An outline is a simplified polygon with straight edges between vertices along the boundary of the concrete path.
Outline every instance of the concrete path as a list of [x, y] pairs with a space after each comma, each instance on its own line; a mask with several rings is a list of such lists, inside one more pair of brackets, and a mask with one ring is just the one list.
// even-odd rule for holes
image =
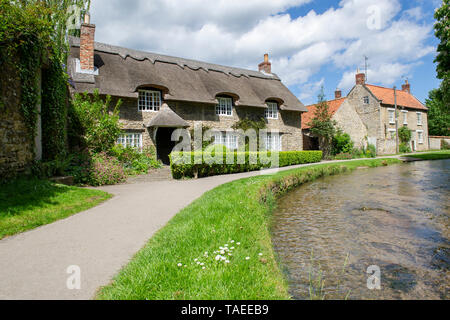
[[[57, 222], [0, 241], [0, 299], [92, 299], [99, 287], [108, 284], [114, 275], [140, 250], [156, 231], [162, 227], [178, 212], [207, 191], [230, 181], [261, 174], [259, 171], [225, 176], [218, 176], [195, 180], [177, 181], [136, 181], [132, 184], [121, 185], [99, 188], [115, 195], [113, 199], [99, 206]], [[69, 290], [66, 283], [69, 276], [66, 269], [70, 266], [79, 266], [81, 271], [81, 290]], [[285, 170], [309, 165], [301, 165], [280, 169]]]

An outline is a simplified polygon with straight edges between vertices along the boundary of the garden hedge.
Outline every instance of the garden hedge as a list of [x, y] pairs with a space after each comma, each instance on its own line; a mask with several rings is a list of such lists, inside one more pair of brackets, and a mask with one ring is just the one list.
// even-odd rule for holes
[[[264, 152], [233, 152], [234, 164], [227, 164], [226, 159], [231, 155], [228, 153], [223, 153], [223, 164], [211, 164], [205, 159], [207, 154], [202, 152], [190, 152], [186, 153], [180, 152], [173, 152], [170, 156], [172, 177], [175, 179], [190, 178], [199, 177], [197, 178], [219, 175], [255, 171], [270, 168], [271, 164], [264, 161], [265, 156], [270, 158], [273, 154]], [[285, 152], [279, 152], [279, 167], [284, 167], [294, 165], [310, 163], [316, 163], [321, 161], [323, 156], [322, 151], [289, 151]], [[237, 160], [245, 157], [245, 164], [239, 164]], [[184, 161], [185, 158], [189, 159], [190, 156], [191, 161]], [[252, 161], [249, 159], [257, 159]]]

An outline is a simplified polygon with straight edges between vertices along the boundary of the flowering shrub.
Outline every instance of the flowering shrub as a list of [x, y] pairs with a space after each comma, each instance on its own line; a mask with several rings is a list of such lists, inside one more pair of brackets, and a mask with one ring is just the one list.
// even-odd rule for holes
[[76, 184], [96, 186], [106, 185], [110, 185], [123, 182], [126, 180], [126, 174], [120, 162], [115, 157], [109, 156], [105, 153], [93, 154], [85, 152], [73, 157], [69, 173], [69, 174], [73, 176]]
[[108, 155], [102, 152], [93, 156], [92, 161], [91, 168], [90, 166], [89, 184], [93, 186], [111, 185], [123, 182], [126, 180], [126, 175], [122, 166], [118, 159], [114, 157]]

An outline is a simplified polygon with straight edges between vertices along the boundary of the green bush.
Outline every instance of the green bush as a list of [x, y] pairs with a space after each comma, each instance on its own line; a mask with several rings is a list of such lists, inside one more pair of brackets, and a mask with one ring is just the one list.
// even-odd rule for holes
[[[82, 94], [76, 94], [72, 102], [72, 107], [70, 111], [71, 120], [71, 127], [75, 127], [71, 132], [71, 141], [77, 141], [83, 145], [77, 147], [88, 148], [89, 150], [97, 153], [102, 152], [109, 152], [114, 146], [121, 131], [119, 123], [119, 112], [121, 101], [120, 99], [111, 111], [109, 105], [111, 101], [111, 97], [107, 95], [105, 101], [101, 98], [97, 88], [92, 95], [86, 93]], [[77, 134], [80, 137], [72, 137]]]
[[72, 155], [65, 156], [61, 155], [57, 155], [54, 160], [50, 161], [36, 161], [32, 164], [31, 169], [32, 175], [38, 178], [44, 179], [56, 176], [63, 176], [68, 174], [71, 170], [71, 164], [74, 156]]
[[374, 145], [370, 144], [367, 147], [366, 151], [365, 152], [366, 157], [371, 158], [375, 158], [377, 155], [376, 147]]
[[152, 168], [160, 168], [161, 164], [156, 158], [156, 152], [154, 147], [148, 148], [143, 149], [141, 152], [135, 148], [131, 148], [129, 147], [125, 148], [120, 145], [117, 145], [112, 148], [110, 153], [119, 160], [122, 164], [126, 173], [129, 175], [146, 174]]
[[403, 126], [398, 131], [399, 140], [403, 143], [406, 144], [410, 142], [411, 140], [412, 134], [411, 130], [407, 127]]
[[[174, 152], [170, 155], [171, 163], [171, 167], [172, 175], [175, 179], [212, 176], [217, 175], [254, 171], [271, 167], [271, 163], [264, 163], [263, 156], [269, 157], [273, 154], [264, 152], [223, 152], [223, 164], [209, 164], [207, 159], [211, 156], [215, 156], [214, 152], [210, 154], [209, 153], [195, 152], [186, 153], [180, 152]], [[322, 158], [322, 151], [291, 151], [287, 152], [279, 152], [279, 166], [283, 167], [300, 164], [321, 162]], [[227, 157], [233, 157], [234, 164], [226, 164]], [[245, 163], [239, 165], [237, 160], [245, 157]], [[188, 158], [188, 162], [183, 160]]]
[[441, 141], [441, 150], [450, 150], [450, 144], [448, 143], [443, 139]]
[[344, 153], [349, 153], [353, 150], [354, 144], [349, 134], [345, 133], [338, 133], [333, 137], [332, 146], [332, 155], [336, 155]]
[[408, 143], [401, 143], [399, 147], [400, 154], [401, 153], [410, 153], [412, 152], [411, 148]]

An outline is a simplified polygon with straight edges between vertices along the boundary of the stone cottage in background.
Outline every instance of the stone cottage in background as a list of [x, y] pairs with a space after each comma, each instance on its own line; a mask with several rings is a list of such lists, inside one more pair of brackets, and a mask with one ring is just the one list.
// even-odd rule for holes
[[175, 143], [171, 141], [172, 132], [178, 128], [193, 129], [196, 124], [218, 130], [214, 140], [232, 149], [238, 148], [238, 137], [229, 131], [240, 119], [266, 120], [268, 130], [278, 130], [279, 134], [269, 135], [266, 140], [266, 148], [272, 150], [302, 150], [301, 113], [307, 111], [303, 104], [284, 86], [278, 76], [272, 73], [267, 53], [257, 71], [247, 70], [134, 50], [94, 42], [95, 27], [87, 18], [81, 29], [81, 38], [70, 38], [70, 56], [68, 62], [69, 75], [73, 81], [73, 92], [92, 92], [97, 88], [101, 95], [111, 95], [114, 99], [123, 99], [120, 114], [120, 121], [123, 127], [123, 133], [117, 142], [124, 146], [141, 147], [155, 146], [159, 158], [166, 163]]
[[[375, 145], [379, 155], [396, 153], [396, 132], [395, 99], [394, 89], [367, 84], [364, 73], [357, 73], [355, 85], [346, 97], [342, 97], [342, 93], [339, 89], [335, 93], [335, 100], [327, 101], [334, 120], [338, 123], [338, 127], [348, 134], [358, 148], [365, 147], [369, 144]], [[407, 80], [400, 90], [396, 90], [398, 122], [398, 129], [405, 125], [412, 131], [411, 150], [416, 151], [424, 151], [429, 149], [427, 108], [416, 98], [411, 93], [411, 87]], [[308, 125], [314, 116], [316, 105], [307, 106], [308, 112], [302, 115], [302, 127], [304, 134], [305, 149], [312, 149], [317, 148], [317, 139], [311, 136]]]

